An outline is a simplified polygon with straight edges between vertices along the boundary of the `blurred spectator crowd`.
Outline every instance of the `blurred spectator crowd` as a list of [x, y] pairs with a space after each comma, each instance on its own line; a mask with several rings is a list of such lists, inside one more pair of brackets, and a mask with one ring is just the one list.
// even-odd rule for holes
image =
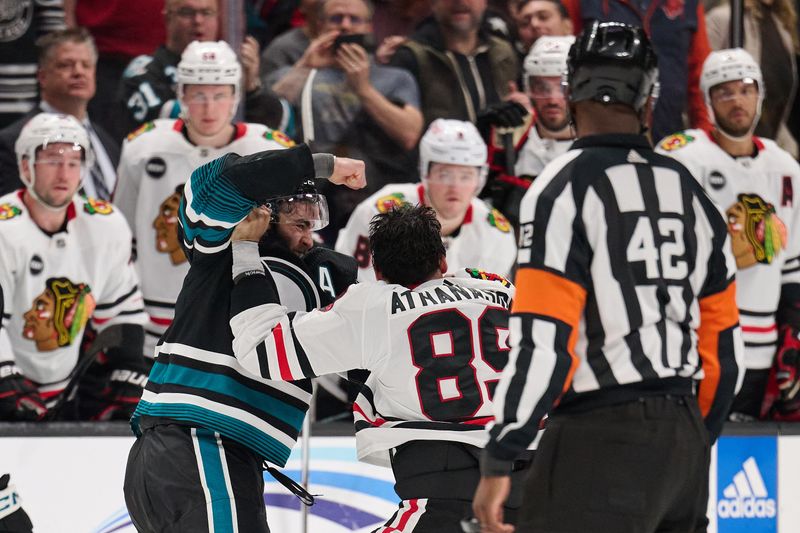
[[[185, 262], [172, 229], [181, 186], [193, 168], [228, 151], [255, 151], [305, 142], [315, 151], [365, 160], [369, 186], [358, 192], [335, 186], [325, 190], [330, 208], [330, 225], [314, 235], [316, 243], [356, 257], [362, 278], [370, 275], [365, 227], [373, 214], [407, 201], [431, 204], [439, 215], [450, 264], [512, 273], [515, 253], [514, 239], [520, 199], [547, 163], [567, 150], [575, 134], [559, 78], [572, 36], [593, 20], [624, 22], [644, 27], [658, 52], [660, 91], [648, 133], [654, 144], [686, 129], [714, 131], [714, 111], [701, 83], [704, 63], [712, 51], [729, 48], [730, 5], [715, 0], [493, 0], [176, 0], [25, 0], [0, 2], [0, 197], [0, 235], [7, 230], [3, 222], [15, 216], [13, 199], [31, 183], [17, 143], [24, 126], [41, 112], [71, 115], [84, 129], [93, 154], [80, 187], [88, 210], [119, 209], [126, 220], [109, 218], [108, 232], [123, 232], [134, 244], [133, 261], [170, 259], [170, 267]], [[759, 115], [753, 134], [773, 141], [797, 160], [800, 120], [797, 102], [798, 8], [797, 0], [745, 0], [744, 48], [761, 68]], [[234, 53], [239, 82], [232, 94], [189, 91], [190, 84], [219, 87], [198, 74], [180, 81], [179, 69], [195, 42], [229, 41], [230, 48], [198, 49], [200, 55]], [[145, 358], [169, 323], [179, 286], [148, 292], [149, 279], [140, 282], [147, 319], [128, 322], [145, 325]], [[135, 402], [136, 389], [129, 388], [148, 364], [113, 367], [117, 380], [129, 387], [107, 401], [116, 408]], [[27, 419], [44, 419], [49, 401], [65, 391], [63, 381], [38, 395]], [[480, 168], [476, 176], [455, 174], [434, 166], [452, 161], [441, 155], [462, 148], [468, 154], [451, 162]], [[129, 410], [101, 407], [73, 411], [78, 418], [126, 418]], [[13, 372], [14, 347], [0, 336], [0, 382]], [[120, 281], [107, 302], [94, 302], [101, 314], [128, 296]], [[85, 348], [101, 333], [104, 320], [83, 321]], [[773, 417], [760, 400], [770, 392], [760, 385], [757, 406], [750, 410], [750, 419]], [[48, 278], [52, 299], [81, 290]], [[3, 328], [15, 327], [8, 302], [12, 287], [4, 286], [6, 305]], [[148, 192], [142, 177], [159, 178], [168, 174], [156, 192]], [[237, 16], [245, 23], [245, 35], [229, 35]], [[25, 376], [29, 392], [44, 384], [34, 376]], [[104, 391], [114, 378], [90, 375]], [[51, 238], [68, 226], [41, 230]], [[18, 277], [0, 274], [0, 280], [22, 284]], [[15, 419], [10, 410], [0, 410], [4, 420]], [[773, 351], [778, 345], [777, 334], [768, 340]], [[116, 268], [110, 260], [95, 268]], [[134, 316], [135, 306], [119, 312]], [[0, 260], [0, 270], [13, 263]]]

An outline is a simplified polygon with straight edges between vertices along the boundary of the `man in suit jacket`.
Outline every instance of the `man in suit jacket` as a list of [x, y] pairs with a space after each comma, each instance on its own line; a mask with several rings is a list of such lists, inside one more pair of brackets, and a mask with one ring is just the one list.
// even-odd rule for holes
[[87, 130], [95, 156], [95, 163], [83, 183], [83, 190], [89, 196], [109, 200], [116, 184], [116, 169], [119, 159], [120, 147], [109, 134], [89, 119], [86, 106], [95, 94], [95, 73], [97, 53], [92, 36], [83, 27], [54, 32], [37, 41], [39, 51], [37, 79], [40, 86], [41, 101], [37, 107], [12, 124], [0, 131], [0, 195], [22, 187], [14, 147], [17, 138], [23, 126], [34, 116], [43, 111], [71, 115], [77, 118]]

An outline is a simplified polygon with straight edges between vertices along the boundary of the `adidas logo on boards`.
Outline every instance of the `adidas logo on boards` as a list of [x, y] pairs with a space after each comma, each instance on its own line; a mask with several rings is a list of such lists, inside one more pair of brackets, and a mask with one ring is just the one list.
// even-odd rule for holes
[[754, 457], [749, 457], [743, 464], [741, 470], [734, 475], [733, 480], [723, 491], [723, 498], [717, 503], [717, 511], [720, 518], [740, 519], [745, 518], [774, 518], [778, 512], [775, 499], [769, 497], [764, 481]]

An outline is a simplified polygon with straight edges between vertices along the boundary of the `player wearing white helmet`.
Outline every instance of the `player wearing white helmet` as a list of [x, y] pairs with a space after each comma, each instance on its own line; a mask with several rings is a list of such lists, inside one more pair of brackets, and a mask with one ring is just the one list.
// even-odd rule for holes
[[800, 326], [800, 202], [794, 198], [795, 185], [800, 186], [800, 165], [774, 142], [752, 135], [759, 119], [764, 93], [760, 68], [747, 51], [738, 48], [712, 52], [703, 65], [701, 85], [714, 127], [713, 131], [687, 130], [667, 137], [659, 143], [658, 150], [676, 158], [689, 169], [727, 216], [733, 249], [737, 264], [737, 300], [745, 345], [746, 380], [732, 407], [733, 419], [752, 418], [766, 415], [766, 406], [762, 407], [771, 367], [775, 365], [780, 397], [773, 414], [783, 418], [800, 418], [800, 396], [797, 392], [800, 381], [800, 341], [797, 336]]
[[524, 85], [535, 112], [535, 121], [527, 134], [527, 140], [519, 153], [515, 166], [515, 175], [534, 177], [540, 173], [546, 164], [559, 155], [565, 153], [571, 144], [575, 134], [570, 126], [570, 115], [562, 87], [562, 75], [566, 69], [566, 62], [569, 49], [575, 39], [573, 36], [543, 36], [537, 40], [524, 62]]
[[[47, 155], [53, 155], [54, 159], [44, 158], [43, 161], [56, 161], [59, 156], [63, 156], [67, 169], [65, 176], [69, 178], [78, 177], [78, 187], [82, 181], [84, 171], [93, 164], [93, 154], [87, 132], [79, 122], [71, 116], [44, 113], [36, 116], [26, 124], [15, 144], [18, 166], [26, 171], [20, 173], [29, 195], [39, 203], [33, 205], [57, 213], [70, 203], [76, 191], [67, 186], [55, 188], [51, 187], [48, 179], [52, 175], [47, 171], [54, 167], [49, 164], [34, 164], [40, 151]], [[37, 184], [37, 169], [41, 169], [42, 183]]]
[[[186, 123], [191, 125], [196, 135], [210, 137], [209, 142], [214, 143], [217, 139], [212, 138], [224, 131], [232, 128], [231, 122], [238, 106], [240, 95], [240, 84], [242, 71], [236, 55], [225, 41], [205, 42], [194, 41], [185, 49], [177, 68], [177, 91], [182, 117]], [[210, 111], [215, 105], [223, 108], [229, 113], [214, 113]]]
[[[541, 36], [534, 44], [523, 63], [523, 83], [525, 92], [531, 103], [532, 113], [524, 114], [522, 106], [511, 102], [504, 103], [486, 118], [492, 125], [489, 159], [491, 172], [490, 188], [483, 195], [492, 198], [493, 205], [499, 209], [516, 225], [520, 201], [531, 182], [549, 162], [567, 151], [574, 138], [568, 105], [563, 93], [561, 77], [565, 70], [569, 48], [575, 40], [573, 36]], [[512, 166], [511, 155], [506, 151], [504, 135], [510, 135], [514, 161]]]
[[138, 253], [136, 265], [142, 281], [142, 290], [150, 320], [146, 328], [145, 356], [152, 357], [155, 343], [172, 321], [175, 302], [189, 267], [178, 240], [177, 215], [181, 190], [194, 169], [228, 152], [246, 155], [265, 150], [283, 148], [294, 144], [286, 135], [259, 124], [232, 122], [240, 99], [240, 84], [242, 70], [234, 52], [225, 42], [194, 42], [187, 46], [177, 67], [178, 93], [181, 110], [181, 119], [160, 119], [146, 124], [128, 136], [124, 143], [118, 173], [118, 186], [114, 199], [132, 227]]
[[[750, 141], [760, 117], [764, 96], [762, 73], [759, 66], [751, 55], [742, 48], [716, 51], [709, 55], [704, 63], [700, 81], [700, 87], [716, 132], [733, 141]], [[739, 96], [743, 96], [750, 105], [744, 106], [727, 106], [723, 104], [735, 103], [737, 92]]]
[[145, 316], [136, 274], [130, 262], [131, 233], [123, 217], [109, 203], [77, 195], [81, 180], [92, 160], [89, 138], [81, 124], [72, 116], [42, 113], [31, 119], [23, 128], [15, 146], [21, 177], [26, 188], [5, 195], [0, 200], [0, 282], [5, 301], [0, 334], [0, 420], [41, 420], [71, 379], [75, 384], [82, 377], [76, 370], [84, 331], [88, 323], [99, 336], [96, 341], [105, 343], [106, 364], [89, 370], [93, 381], [80, 381], [77, 399], [66, 417], [95, 418], [129, 418], [139, 398], [145, 377], [144, 361], [141, 354]]
[[504, 275], [509, 273], [514, 263], [516, 247], [513, 233], [506, 217], [476, 197], [485, 184], [487, 149], [473, 123], [438, 118], [429, 127], [419, 143], [421, 183], [389, 184], [362, 202], [354, 211], [345, 228], [340, 231], [336, 244], [337, 251], [354, 256], [359, 265], [359, 280], [375, 280], [368, 243], [369, 223], [373, 216], [405, 203], [428, 205], [435, 210], [442, 227], [441, 234], [447, 250], [447, 261], [452, 271], [469, 266]]

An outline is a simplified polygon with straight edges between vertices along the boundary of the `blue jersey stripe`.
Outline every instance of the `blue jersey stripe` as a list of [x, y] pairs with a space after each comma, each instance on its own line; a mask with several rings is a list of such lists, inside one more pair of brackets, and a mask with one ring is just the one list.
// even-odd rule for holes
[[231, 507], [234, 503], [234, 495], [229, 493], [224, 476], [222, 461], [215, 433], [204, 428], [197, 428], [196, 433], [205, 482], [209, 492], [211, 506], [210, 510], [215, 533], [233, 533], [233, 515]]
[[[227, 158], [223, 156], [200, 167], [194, 171], [187, 186], [191, 194], [191, 208], [194, 212], [202, 214], [213, 221], [218, 221], [220, 225], [237, 223], [245, 217], [256, 204], [251, 200], [243, 196], [240, 191], [227, 180], [219, 174]], [[213, 223], [206, 223], [199, 221], [192, 222], [187, 214], [186, 197], [181, 198], [179, 215], [181, 224], [186, 241], [191, 243], [198, 239], [205, 245], [211, 247], [227, 242], [232, 232], [232, 228], [214, 227]]]
[[217, 178], [225, 160], [225, 156], [223, 156], [206, 163], [199, 167], [192, 172], [191, 182], [194, 186], [193, 189], [198, 190], [202, 190], [204, 186], [208, 186], [208, 181], [213, 181]]
[[[225, 243], [229, 240], [234, 228], [223, 229], [210, 227], [197, 227], [193, 228], [189, 226], [182, 220], [183, 233], [185, 237], [186, 242], [190, 244], [197, 242], [207, 247], [214, 247]], [[183, 218], [183, 210], [181, 210], [181, 218]]]
[[254, 201], [243, 196], [239, 190], [225, 178], [216, 174], [216, 168], [206, 168], [210, 166], [219, 167], [219, 159], [195, 170], [188, 185], [190, 189], [192, 198], [191, 207], [197, 213], [201, 213], [210, 218], [225, 223], [234, 223], [244, 217], [255, 205]]
[[301, 428], [305, 414], [305, 410], [298, 409], [281, 401], [273, 396], [264, 394], [249, 388], [228, 376], [206, 372], [181, 366], [174, 363], [167, 365], [155, 361], [148, 381], [157, 384], [172, 384], [208, 390], [236, 398], [280, 419], [298, 430]]
[[140, 400], [131, 422], [134, 431], [138, 436], [141, 432], [138, 423], [139, 416], [164, 417], [201, 427], [212, 428], [221, 434], [238, 442], [245, 443], [268, 461], [279, 466], [284, 466], [292, 450], [276, 439], [251, 425], [232, 417], [212, 411], [196, 405], [186, 404], [154, 404]]

